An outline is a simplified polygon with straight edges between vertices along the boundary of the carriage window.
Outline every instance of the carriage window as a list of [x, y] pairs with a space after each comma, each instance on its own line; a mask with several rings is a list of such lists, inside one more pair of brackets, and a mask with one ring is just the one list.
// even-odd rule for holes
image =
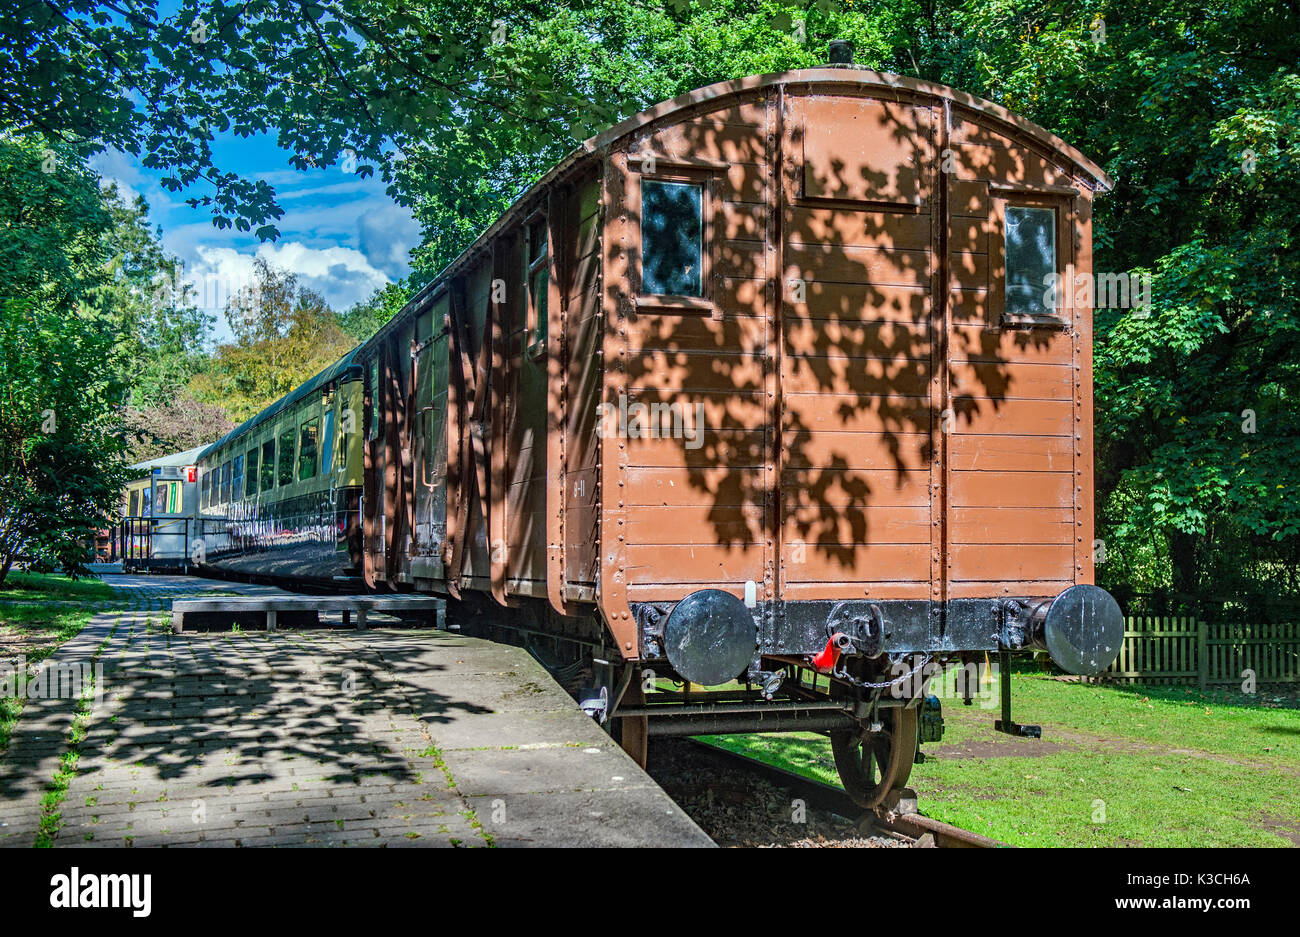
[[1007, 205], [1004, 212], [1005, 314], [1012, 316], [1028, 317], [1056, 315], [1055, 303], [1049, 304], [1051, 287], [1057, 271], [1056, 210], [1049, 208]]
[[678, 296], [702, 296], [703, 232], [703, 186], [696, 184], [642, 180], [641, 230], [642, 234], [642, 293]]
[[324, 426], [321, 441], [321, 474], [328, 474], [332, 471], [334, 435], [334, 415], [333, 410], [327, 410], [324, 415]]
[[150, 488], [142, 488], [141, 495], [140, 515], [144, 517], [152, 517], [152, 492]]
[[228, 461], [221, 466], [221, 477], [220, 502], [224, 504], [230, 502], [231, 486], [231, 463]]
[[258, 456], [259, 450], [255, 447], [246, 451], [246, 473], [244, 490], [243, 494], [245, 498], [251, 498], [257, 493], [259, 468]]
[[178, 481], [173, 482], [163, 482], [158, 484], [158, 502], [160, 514], [176, 514], [182, 512], [182, 484]]
[[128, 516], [134, 517], [139, 515], [139, 491], [130, 491], [129, 500]]
[[200, 508], [207, 508], [210, 504], [211, 473], [206, 470], [201, 470], [200, 489]]
[[545, 344], [547, 330], [547, 305], [549, 285], [549, 258], [547, 225], [545, 220], [540, 220], [529, 226], [527, 241], [526, 279], [527, 283], [526, 336], [530, 349], [536, 349]]
[[313, 419], [302, 424], [300, 428], [299, 446], [298, 480], [306, 480], [312, 478], [316, 475], [317, 461], [316, 463], [319, 426], [319, 419]]
[[232, 462], [232, 477], [231, 500], [235, 501], [240, 499], [244, 488], [244, 457], [241, 455], [236, 455]]
[[377, 358], [369, 363], [367, 371], [366, 391], [370, 397], [369, 420], [366, 438], [370, 440], [378, 437], [380, 424], [379, 387], [379, 364]]
[[275, 479], [275, 442], [273, 438], [263, 444], [261, 452], [260, 483], [261, 491], [267, 491], [273, 487]]
[[279, 456], [277, 472], [278, 485], [283, 486], [291, 484], [294, 479], [295, 433], [294, 429], [288, 429], [280, 434], [278, 443], [279, 449]]

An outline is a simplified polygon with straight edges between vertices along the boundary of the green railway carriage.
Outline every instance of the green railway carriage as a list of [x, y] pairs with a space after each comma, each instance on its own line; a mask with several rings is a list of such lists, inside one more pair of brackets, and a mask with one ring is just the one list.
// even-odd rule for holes
[[230, 572], [340, 583], [359, 575], [362, 437], [368, 418], [362, 411], [364, 373], [360, 363], [361, 349], [356, 349], [204, 450], [199, 458], [200, 475], [198, 501], [202, 546], [199, 565]]
[[186, 571], [190, 564], [189, 547], [196, 530], [197, 474], [195, 465], [202, 449], [194, 449], [159, 457], [134, 464], [130, 468], [134, 474], [123, 489], [121, 518], [114, 533], [110, 556], [122, 562], [124, 571]]

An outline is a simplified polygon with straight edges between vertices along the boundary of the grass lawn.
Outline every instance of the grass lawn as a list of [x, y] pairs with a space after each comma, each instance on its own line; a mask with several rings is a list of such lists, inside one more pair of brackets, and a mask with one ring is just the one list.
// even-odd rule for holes
[[87, 600], [92, 601], [113, 600], [117, 595], [116, 590], [100, 580], [93, 578], [73, 579], [60, 575], [41, 575], [11, 571], [0, 586], [0, 600], [40, 601], [45, 600]]
[[13, 726], [20, 715], [24, 699], [14, 697], [14, 669], [24, 661], [30, 677], [34, 666], [54, 652], [64, 642], [79, 632], [93, 616], [95, 610], [76, 604], [51, 604], [0, 602], [0, 756], [6, 750]]
[[[1300, 846], [1300, 708], [1293, 696], [1208, 694], [1181, 687], [1100, 686], [1065, 681], [1037, 671], [1013, 674], [1013, 716], [1018, 722], [1042, 724], [1043, 740], [1010, 738], [992, 730], [998, 710], [944, 698], [946, 730], [942, 743], [923, 746], [928, 760], [914, 767], [909, 783], [918, 793], [923, 813], [1019, 846]], [[838, 785], [828, 740], [814, 734], [715, 737], [712, 742]]]

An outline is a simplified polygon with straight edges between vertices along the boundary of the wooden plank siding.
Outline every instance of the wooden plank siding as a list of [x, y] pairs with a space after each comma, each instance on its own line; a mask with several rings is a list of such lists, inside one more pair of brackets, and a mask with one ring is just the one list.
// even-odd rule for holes
[[[1033, 594], [1051, 595], [1061, 582], [1092, 581], [1077, 576], [1076, 418], [1077, 348], [1067, 330], [1040, 328], [1012, 328], [1001, 321], [992, 246], [1001, 237], [991, 185], [1024, 187], [1068, 185], [1071, 180], [1048, 156], [1006, 136], [969, 113], [958, 110], [949, 116], [949, 144], [956, 170], [948, 176], [947, 250], [951, 315], [948, 367], [949, 395], [947, 454], [949, 494], [947, 576], [967, 594], [982, 587], [997, 595], [1009, 581], [1018, 581]], [[1058, 242], [1058, 265], [1069, 270], [1076, 244]]]
[[[625, 317], [618, 336], [619, 381], [629, 405], [701, 407], [709, 437], [697, 450], [672, 440], [633, 438], [617, 442], [625, 509], [655, 512], [623, 523], [627, 583], [645, 600], [678, 598], [705, 581], [739, 593], [748, 578], [786, 599], [872, 595], [917, 598], [1053, 595], [1082, 578], [1079, 560], [1080, 346], [1068, 330], [1006, 327], [994, 305], [992, 242], [1000, 236], [991, 185], [1060, 186], [1072, 182], [1059, 159], [964, 112], [921, 98], [824, 95], [791, 89], [642, 133], [628, 144], [626, 185], [618, 205], [629, 244]], [[675, 309], [639, 296], [639, 165], [652, 154], [659, 174], [680, 172], [709, 185], [710, 289], [706, 301]], [[758, 141], [779, 126], [779, 166]], [[952, 173], [940, 171], [940, 140], [955, 154]], [[1070, 263], [1077, 243], [1061, 244], [1062, 262]]]
[[780, 370], [780, 443], [784, 456], [779, 488], [780, 584], [785, 598], [925, 597], [930, 579], [930, 463], [933, 452], [932, 363], [933, 169], [932, 110], [912, 103], [810, 95], [788, 98], [785, 145], [789, 169], [783, 181], [784, 256]]
[[[628, 586], [676, 596], [710, 585], [741, 593], [747, 580], [763, 580], [765, 557], [762, 469], [768, 437], [769, 410], [763, 396], [769, 363], [766, 322], [768, 160], [761, 128], [767, 119], [767, 104], [755, 102], [721, 109], [644, 135], [632, 144], [624, 209], [639, 222], [628, 226], [631, 244], [630, 306], [624, 320], [626, 401], [606, 398], [621, 413], [628, 413], [627, 436], [615, 442], [626, 471], [622, 496], [628, 512], [625, 576]], [[703, 183], [705, 192], [707, 279], [700, 302], [682, 307], [641, 295], [639, 269], [641, 179], [657, 177]], [[655, 173], [647, 172], [646, 156], [653, 157]]]

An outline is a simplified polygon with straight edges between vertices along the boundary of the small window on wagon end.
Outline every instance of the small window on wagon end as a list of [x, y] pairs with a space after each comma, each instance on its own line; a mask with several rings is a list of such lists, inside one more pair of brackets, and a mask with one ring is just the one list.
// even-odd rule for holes
[[295, 443], [295, 430], [291, 428], [280, 433], [278, 440], [279, 456], [277, 466], [277, 482], [281, 487], [293, 483], [294, 479]]
[[270, 490], [275, 484], [275, 442], [273, 438], [265, 442], [261, 448], [260, 483], [260, 490], [264, 492]]
[[183, 487], [180, 481], [159, 482], [157, 487], [158, 493], [158, 509], [160, 514], [180, 514], [183, 509], [183, 496], [182, 491]]
[[1058, 216], [1056, 208], [1006, 203], [1003, 209], [1003, 275], [1004, 316], [1011, 321], [1057, 320], [1059, 316], [1057, 275], [1059, 270], [1057, 235]]
[[693, 297], [702, 297], [704, 284], [703, 206], [704, 202], [704, 188], [702, 184], [648, 179], [641, 179], [642, 294]]

